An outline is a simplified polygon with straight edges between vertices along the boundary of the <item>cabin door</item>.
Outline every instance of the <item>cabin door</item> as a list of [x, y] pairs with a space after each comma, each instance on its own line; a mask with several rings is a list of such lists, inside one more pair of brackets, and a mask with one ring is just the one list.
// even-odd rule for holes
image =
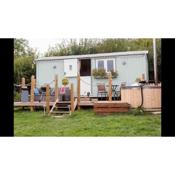
[[80, 95], [83, 96], [87, 96], [87, 95], [89, 92], [91, 96], [91, 60], [89, 59], [81, 59], [83, 60], [79, 60], [79, 64], [80, 80]]

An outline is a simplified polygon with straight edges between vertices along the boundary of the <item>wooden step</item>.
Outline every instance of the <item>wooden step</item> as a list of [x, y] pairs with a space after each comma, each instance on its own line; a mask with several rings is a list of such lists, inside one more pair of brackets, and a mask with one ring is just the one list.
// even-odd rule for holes
[[69, 105], [55, 105], [55, 108], [70, 108]]
[[128, 112], [130, 107], [131, 106], [127, 103], [119, 101], [99, 101], [101, 102], [97, 101], [99, 102], [94, 102], [94, 112], [98, 114], [106, 114], [113, 113]]
[[55, 104], [62, 105], [70, 105], [70, 103], [68, 102], [58, 102]]
[[93, 106], [94, 104], [94, 102], [92, 101], [80, 101], [79, 107], [80, 106]]
[[112, 108], [114, 107], [115, 108], [126, 107], [126, 108], [130, 106], [128, 103], [120, 102], [109, 102], [105, 101], [107, 102], [94, 102], [94, 107], [98, 107], [102, 108], [100, 107], [109, 108], [107, 107]]
[[61, 103], [57, 103], [54, 105], [59, 106], [69, 106], [71, 104]]
[[[71, 116], [71, 112], [70, 109], [71, 105], [72, 105], [70, 101], [59, 101], [59, 99], [57, 99], [52, 107], [50, 111], [50, 114], [70, 114]], [[77, 105], [77, 100], [75, 97], [74, 104], [73, 103], [74, 111]]]
[[64, 115], [52, 115], [52, 117], [57, 118], [64, 118], [66, 116]]
[[114, 113], [117, 112], [115, 113], [119, 112], [117, 113], [124, 112], [128, 112], [128, 108], [106, 108], [100, 109], [102, 108], [97, 108], [93, 110], [98, 113]]
[[82, 97], [81, 96], [80, 101], [90, 101], [90, 97]]
[[67, 109], [56, 109], [53, 111], [58, 112], [62, 111], [69, 112], [69, 110]]
[[58, 101], [57, 104], [70, 104], [72, 102], [68, 101]]
[[69, 114], [71, 112], [67, 111], [52, 111], [51, 114]]
[[65, 106], [55, 106], [55, 109], [69, 109], [69, 107]]

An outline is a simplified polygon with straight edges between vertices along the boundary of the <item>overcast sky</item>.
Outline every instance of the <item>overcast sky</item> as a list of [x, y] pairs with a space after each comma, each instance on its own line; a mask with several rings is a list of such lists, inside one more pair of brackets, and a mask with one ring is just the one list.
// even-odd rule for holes
[[47, 39], [41, 38], [43, 39], [37, 39], [27, 38], [27, 39], [29, 42], [29, 46], [33, 48], [37, 49], [37, 51], [39, 51], [42, 56], [44, 53], [45, 52], [48, 50], [49, 46], [55, 46], [55, 44], [60, 43], [64, 40], [62, 39], [57, 39], [59, 38], [55, 39]]
[[[63, 39], [57, 38], [53, 39], [52, 37], [51, 39], [45, 38], [36, 38], [38, 39], [32, 38], [26, 38], [29, 42], [29, 46], [35, 49], [37, 49], [37, 50], [40, 54], [40, 56], [44, 56], [42, 55], [48, 50], [49, 46], [52, 47], [59, 43], [63, 42], [65, 40], [70, 40], [70, 38], [61, 38]], [[77, 41], [79, 41], [79, 38], [76, 38]]]

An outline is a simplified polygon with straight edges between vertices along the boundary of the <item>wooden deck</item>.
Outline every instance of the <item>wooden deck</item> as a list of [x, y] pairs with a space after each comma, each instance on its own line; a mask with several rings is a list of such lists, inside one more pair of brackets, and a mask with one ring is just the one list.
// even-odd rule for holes
[[80, 101], [80, 102], [79, 106], [82, 107], [91, 107], [89, 106], [93, 107], [94, 106], [94, 102], [92, 101]]
[[[30, 102], [14, 102], [14, 107], [42, 107], [46, 106], [46, 102], [39, 102], [37, 101], [32, 103]], [[50, 102], [50, 106], [53, 106], [54, 102]]]
[[105, 114], [103, 115], [113, 113], [128, 112], [130, 107], [131, 106], [127, 103], [120, 101], [97, 101], [99, 102], [95, 102], [94, 105], [94, 112], [98, 114]]
[[[34, 101], [33, 103], [29, 102], [14, 102], [14, 107], [45, 107], [46, 106], [46, 102], [44, 101], [38, 102], [40, 101]], [[72, 102], [68, 101], [61, 101], [56, 103], [60, 104], [69, 104]], [[74, 104], [74, 108], [76, 108], [77, 104], [77, 99], [75, 99]], [[51, 102], [49, 104], [51, 108], [53, 106], [55, 102]]]
[[[121, 112], [128, 112], [130, 107], [131, 106], [127, 103], [120, 101], [80, 101], [79, 107], [93, 107], [94, 112], [98, 114], [107, 114]], [[42, 101], [40, 102], [36, 101], [32, 103], [30, 102], [14, 102], [14, 107], [46, 107], [46, 102]], [[72, 102], [68, 101], [61, 101], [56, 103], [58, 103], [58, 106], [66, 104], [70, 104]], [[75, 99], [74, 104], [74, 111], [77, 105], [77, 99]], [[55, 103], [56, 102], [51, 102], [49, 104], [51, 108]]]
[[[33, 105], [31, 102], [14, 102], [14, 107], [32, 107], [30, 106], [36, 107], [34, 106], [39, 107], [41, 107], [46, 106], [46, 102], [42, 101], [41, 102], [35, 101], [34, 103], [33, 101]], [[60, 101], [62, 102], [58, 102], [58, 104], [70, 103], [70, 101]], [[50, 106], [54, 106], [52, 105], [56, 102], [50, 102], [50, 104], [49, 102]]]

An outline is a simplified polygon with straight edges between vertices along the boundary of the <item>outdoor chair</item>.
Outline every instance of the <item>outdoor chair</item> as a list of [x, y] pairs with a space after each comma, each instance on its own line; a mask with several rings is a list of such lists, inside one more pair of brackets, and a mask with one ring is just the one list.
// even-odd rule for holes
[[119, 100], [120, 98], [120, 89], [119, 87], [118, 89], [119, 85], [112, 85], [112, 95], [114, 100]]
[[34, 88], [34, 101], [40, 101], [41, 96], [40, 92], [38, 88]]
[[97, 85], [97, 95], [98, 99], [100, 96], [102, 101], [102, 97], [103, 99], [105, 96], [105, 100], [107, 98], [107, 94], [108, 94], [105, 87], [105, 84], [101, 84]]

